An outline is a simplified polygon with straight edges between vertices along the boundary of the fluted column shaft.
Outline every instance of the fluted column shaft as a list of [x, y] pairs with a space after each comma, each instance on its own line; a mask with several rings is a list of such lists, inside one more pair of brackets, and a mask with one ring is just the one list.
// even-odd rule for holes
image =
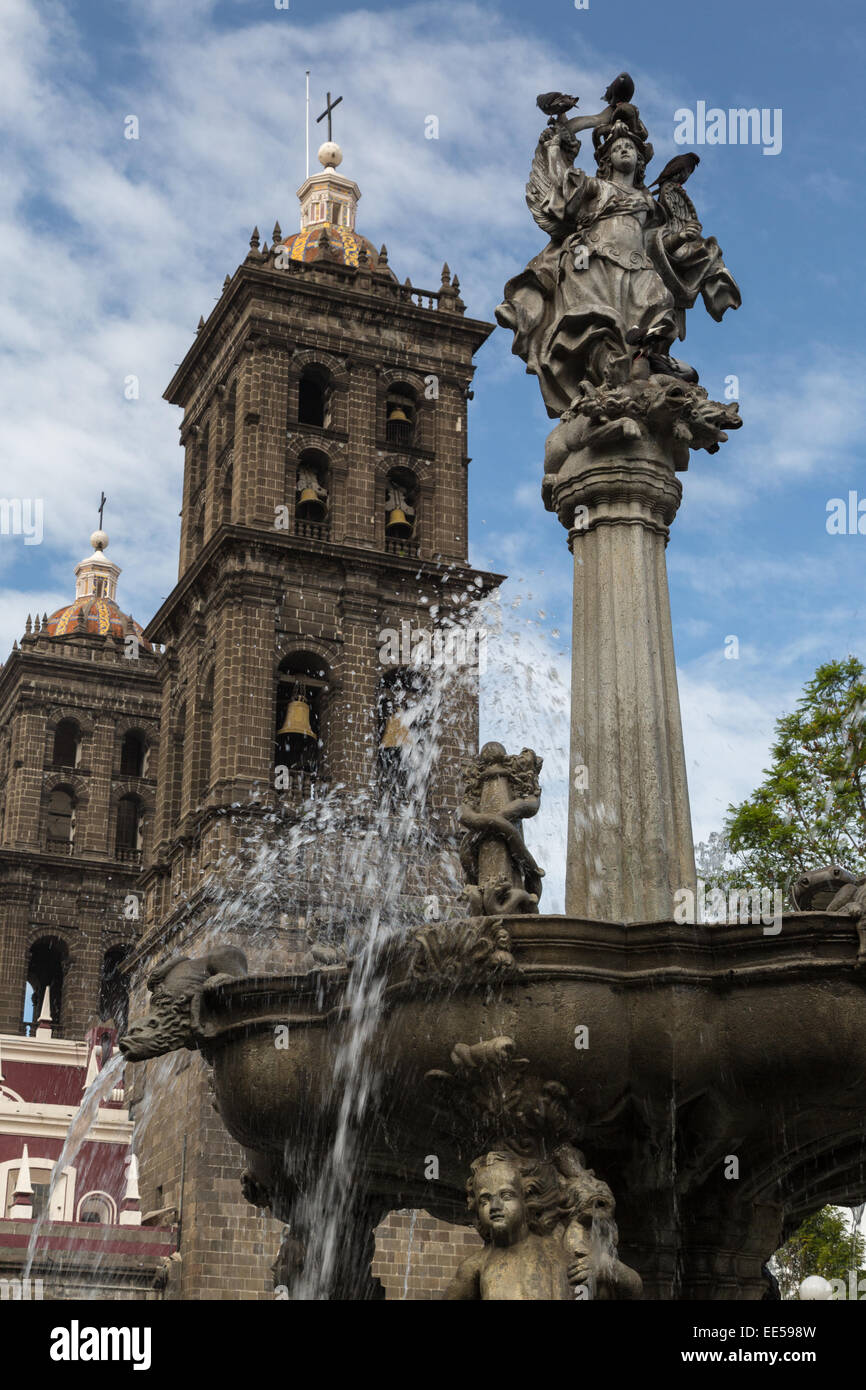
[[572, 671], [571, 776], [565, 912], [573, 916], [616, 921], [671, 920], [676, 889], [694, 887], [695, 869], [665, 557], [668, 531], [683, 492], [673, 466], [650, 441], [623, 444], [619, 452], [595, 457], [589, 448], [570, 455], [552, 483], [552, 499], [568, 533], [574, 560]]

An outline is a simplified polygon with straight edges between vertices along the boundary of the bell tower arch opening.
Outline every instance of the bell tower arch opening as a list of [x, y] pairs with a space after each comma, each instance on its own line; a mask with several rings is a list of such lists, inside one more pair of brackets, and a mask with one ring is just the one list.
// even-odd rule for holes
[[317, 364], [310, 364], [303, 369], [298, 386], [298, 423], [326, 429], [330, 423], [330, 414], [332, 383], [330, 372], [324, 367]]
[[29, 988], [30, 1004], [25, 1003], [24, 1028], [32, 1035], [36, 1030], [36, 1022], [42, 1009], [45, 993], [49, 990], [52, 1028], [62, 1032], [62, 1026], [65, 978], [70, 964], [68, 946], [61, 938], [51, 935], [38, 938], [32, 943], [29, 950], [26, 971], [26, 984]]
[[290, 654], [280, 663], [277, 680], [276, 709], [277, 718], [274, 756], [275, 768], [287, 770], [287, 786], [282, 788], [276, 778], [277, 790], [289, 790], [306, 798], [313, 797], [323, 784], [326, 761], [325, 738], [327, 720], [329, 672], [321, 657], [314, 653], [299, 651]]
[[77, 721], [71, 718], [63, 718], [57, 725], [54, 736], [52, 755], [52, 766], [74, 768], [79, 765], [82, 739], [81, 729]]
[[392, 802], [400, 800], [407, 790], [408, 776], [407, 754], [409, 749], [421, 733], [418, 720], [410, 718], [409, 708], [423, 695], [428, 683], [425, 673], [413, 667], [393, 667], [380, 677], [377, 689], [377, 744], [376, 777], [380, 794], [389, 797]]
[[389, 470], [386, 478], [384, 503], [385, 519], [384, 530], [387, 549], [387, 542], [407, 542], [416, 540], [417, 515], [419, 491], [418, 477], [413, 470], [404, 466], [395, 466]]
[[417, 397], [413, 388], [403, 383], [397, 383], [390, 388], [386, 397], [385, 437], [388, 443], [410, 447], [414, 442], [417, 416]]
[[130, 952], [130, 946], [121, 944], [110, 948], [104, 954], [101, 965], [99, 984], [98, 1009], [100, 1020], [106, 1022], [112, 1019], [118, 1032], [122, 1034], [126, 1029], [128, 1020], [129, 992], [126, 980], [121, 970], [122, 964]]
[[52, 852], [72, 855], [75, 845], [77, 800], [74, 792], [68, 787], [60, 786], [53, 789], [48, 797], [46, 828], [46, 847]]
[[[317, 449], [306, 449], [300, 455], [294, 480], [296, 523], [323, 525], [328, 519], [330, 486], [330, 466], [327, 454]], [[291, 479], [287, 479], [291, 486]]]

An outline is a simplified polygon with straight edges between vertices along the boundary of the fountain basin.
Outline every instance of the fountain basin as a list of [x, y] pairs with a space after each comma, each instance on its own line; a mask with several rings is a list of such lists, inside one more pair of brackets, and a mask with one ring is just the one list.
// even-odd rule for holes
[[[371, 1048], [378, 1084], [364, 1124], [364, 1181], [386, 1206], [422, 1206], [449, 1220], [465, 1220], [465, 1177], [475, 1138], [452, 1124], [426, 1074], [447, 1067], [454, 1046], [508, 1035], [539, 1076], [562, 1084], [575, 1102], [584, 1152], [618, 1194], [621, 1249], [640, 1271], [651, 1295], [677, 1296], [675, 1266], [688, 1265], [688, 1239], [711, 1219], [732, 1259], [754, 1239], [757, 1208], [767, 1259], [785, 1230], [826, 1201], [855, 1202], [865, 1194], [866, 972], [858, 964], [858, 935], [850, 917], [814, 911], [787, 916], [778, 935], [765, 935], [760, 926], [685, 926], [668, 923], [616, 924], [537, 916], [507, 918], [512, 965], [484, 981], [417, 974], [417, 955], [398, 949], [387, 973], [383, 1016]], [[275, 1212], [285, 1217], [306, 1180], [305, 1136], [326, 1144], [335, 1127], [334, 1062], [347, 1030], [347, 967], [331, 967], [308, 974], [243, 978], [208, 988], [197, 997], [193, 1020], [197, 1044], [213, 1066], [217, 1105], [228, 1130], [249, 1151], [252, 1170], [275, 1195]], [[736, 1268], [736, 1297], [760, 1296], [759, 1263], [751, 1272]], [[438, 1159], [439, 1180], [424, 1180], [425, 1160]], [[737, 1159], [737, 1180], [723, 1176], [728, 1158]]]

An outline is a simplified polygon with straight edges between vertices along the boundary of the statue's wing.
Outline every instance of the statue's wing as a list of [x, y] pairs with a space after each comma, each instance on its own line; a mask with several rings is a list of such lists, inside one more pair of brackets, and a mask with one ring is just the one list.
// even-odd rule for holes
[[555, 141], [552, 137], [553, 132], [545, 131], [537, 144], [526, 188], [526, 202], [535, 221], [549, 236], [561, 230], [561, 222], [547, 210], [551, 196], [557, 191], [562, 172], [572, 165], [581, 145], [567, 133]]
[[683, 233], [687, 230], [700, 235], [702, 228], [692, 201], [683, 188], [674, 180], [666, 180], [660, 185], [657, 197], [658, 202], [665, 212], [668, 222], [676, 231]]

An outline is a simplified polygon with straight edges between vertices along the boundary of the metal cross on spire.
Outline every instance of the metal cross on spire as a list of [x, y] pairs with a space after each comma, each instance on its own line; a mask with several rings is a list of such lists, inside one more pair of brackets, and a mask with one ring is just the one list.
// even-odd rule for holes
[[103, 491], [101, 491], [101, 495], [99, 507], [99, 529], [103, 530], [103, 511], [107, 499]]
[[320, 116], [316, 118], [316, 123], [321, 122], [327, 115], [328, 125], [328, 142], [332, 141], [333, 137], [332, 132], [332, 113], [335, 108], [342, 100], [342, 96], [338, 97], [332, 103], [330, 91], [327, 94], [327, 104], [326, 109]]

